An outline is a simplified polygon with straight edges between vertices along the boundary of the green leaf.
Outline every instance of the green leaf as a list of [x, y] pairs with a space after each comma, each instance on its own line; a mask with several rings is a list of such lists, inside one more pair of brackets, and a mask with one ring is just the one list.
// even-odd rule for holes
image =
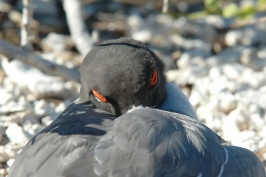
[[258, 0], [257, 6], [257, 10], [262, 11], [264, 11], [266, 8], [266, 0]]
[[219, 8], [220, 1], [218, 0], [204, 0], [204, 5], [206, 10], [210, 13], [216, 13], [220, 11]]
[[240, 11], [239, 7], [234, 3], [231, 3], [229, 4], [223, 8], [223, 9], [222, 13], [224, 17], [229, 18], [236, 16], [237, 16]]

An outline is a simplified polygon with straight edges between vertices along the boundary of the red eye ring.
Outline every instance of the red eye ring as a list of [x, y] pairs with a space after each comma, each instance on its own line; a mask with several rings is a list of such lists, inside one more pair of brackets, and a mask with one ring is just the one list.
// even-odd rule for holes
[[108, 102], [106, 98], [98, 92], [96, 90], [92, 89], [92, 93], [95, 94], [93, 95], [103, 102], [107, 103]]
[[153, 72], [150, 85], [153, 86], [157, 83], [158, 77], [156, 70], [154, 68], [154, 72]]

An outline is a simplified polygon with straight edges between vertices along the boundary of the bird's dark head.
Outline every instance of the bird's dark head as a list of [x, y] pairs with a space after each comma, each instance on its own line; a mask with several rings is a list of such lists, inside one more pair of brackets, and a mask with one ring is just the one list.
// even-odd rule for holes
[[164, 66], [162, 62], [144, 43], [128, 38], [119, 38], [119, 39], [107, 41], [93, 48], [86, 56], [81, 67], [81, 83], [80, 102], [91, 102], [97, 107], [118, 116], [125, 113], [134, 106], [142, 106], [155, 107], [160, 106], [166, 97], [166, 80], [164, 74]]

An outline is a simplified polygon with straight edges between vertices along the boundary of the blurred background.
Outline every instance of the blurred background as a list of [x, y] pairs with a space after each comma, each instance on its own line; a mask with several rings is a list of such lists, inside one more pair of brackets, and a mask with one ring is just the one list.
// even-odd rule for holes
[[145, 42], [165, 63], [167, 79], [179, 86], [187, 96], [194, 107], [200, 120], [216, 132], [230, 144], [247, 148], [253, 151], [259, 157], [266, 167], [266, 0], [115, 0], [0, 0], [0, 147], [0, 176], [6, 176], [18, 152], [32, 137], [50, 123], [74, 100], [78, 97], [79, 89], [79, 67], [86, 53], [94, 46], [105, 40], [126, 36]]

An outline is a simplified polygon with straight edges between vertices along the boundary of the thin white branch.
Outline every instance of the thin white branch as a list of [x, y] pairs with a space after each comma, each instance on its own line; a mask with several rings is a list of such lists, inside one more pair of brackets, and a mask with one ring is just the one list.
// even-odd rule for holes
[[14, 58], [21, 61], [25, 63], [33, 66], [41, 70], [41, 71], [50, 75], [59, 76], [63, 78], [65, 80], [70, 80], [79, 81], [80, 76], [77, 68], [70, 69], [62, 65], [60, 65], [56, 64], [44, 59], [36, 54], [32, 52], [27, 51], [20, 49], [13, 45], [5, 41], [0, 39], [0, 53], [6, 56], [10, 59], [14, 59]]
[[66, 14], [68, 26], [70, 31], [71, 35], [72, 38], [75, 43], [78, 50], [82, 55], [83, 56], [85, 56], [90, 49], [92, 48], [93, 44], [93, 43], [92, 39], [87, 31], [84, 21], [82, 13], [82, 8], [79, 0], [63, 0], [63, 4], [64, 10]]
[[162, 13], [167, 13], [168, 12], [169, 0], [163, 0], [163, 4]]
[[32, 7], [32, 0], [23, 0], [22, 20], [21, 29], [21, 47], [26, 50], [32, 50], [32, 47], [30, 41], [30, 25], [32, 17], [33, 12]]

